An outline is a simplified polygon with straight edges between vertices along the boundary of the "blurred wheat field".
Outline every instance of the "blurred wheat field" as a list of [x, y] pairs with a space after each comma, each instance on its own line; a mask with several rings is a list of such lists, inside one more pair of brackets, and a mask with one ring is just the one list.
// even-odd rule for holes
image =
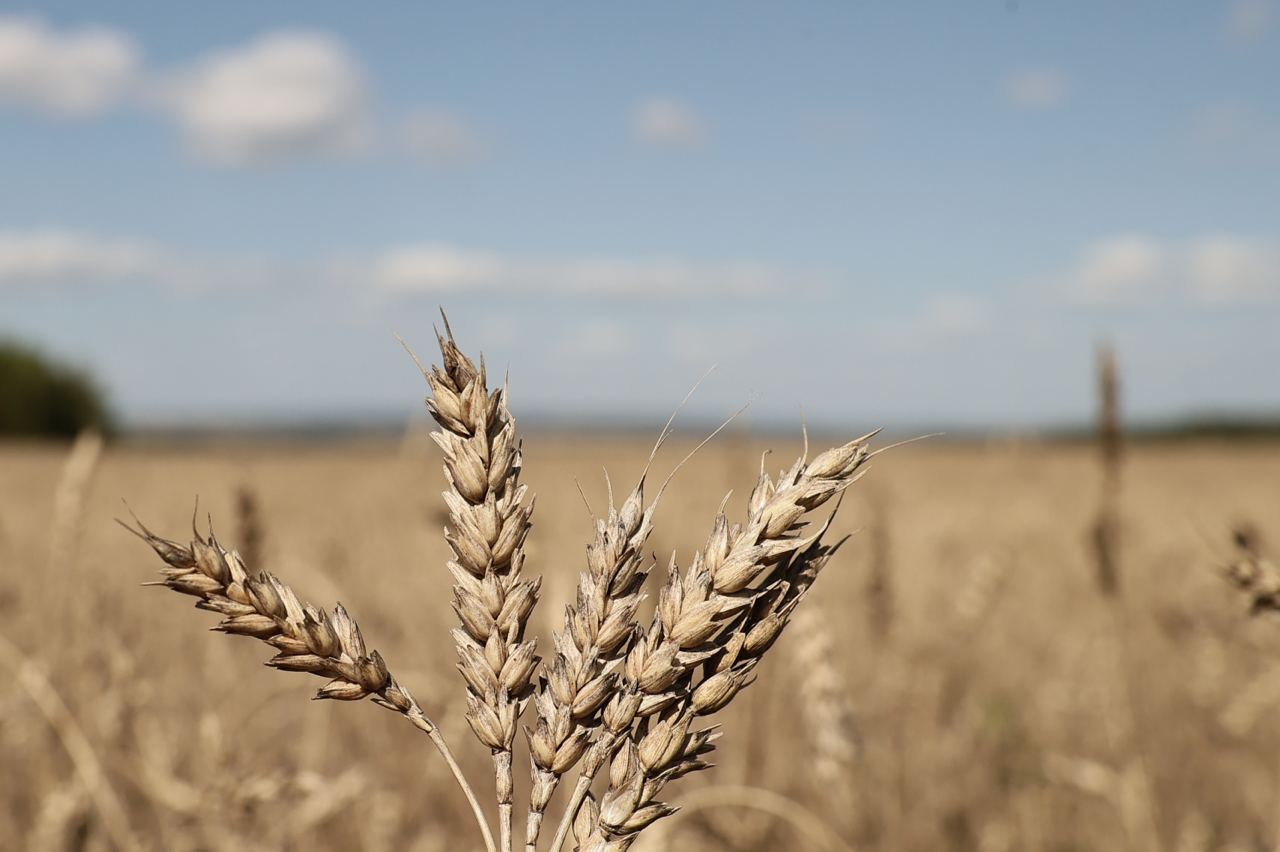
[[[1130, 447], [1120, 507], [1121, 596], [1110, 601], [1096, 592], [1090, 537], [1101, 477], [1092, 446], [935, 440], [889, 451], [848, 494], [834, 528], [855, 534], [827, 568], [801, 618], [762, 667], [760, 679], [726, 713], [717, 769], [676, 784], [672, 797], [686, 809], [640, 840], [641, 849], [1078, 850], [1272, 850], [1280, 842], [1280, 621], [1245, 617], [1243, 603], [1213, 570], [1228, 559], [1229, 528], [1248, 520], [1267, 542], [1280, 539], [1280, 445], [1171, 442]], [[400, 442], [106, 447], [67, 531], [54, 520], [68, 447], [38, 444], [0, 445], [0, 632], [12, 645], [0, 684], [0, 847], [19, 849], [222, 849], [446, 850], [477, 848], [470, 816], [436, 753], [389, 715], [338, 703], [308, 702], [312, 681], [268, 672], [260, 648], [207, 634], [215, 620], [139, 583], [153, 578], [153, 555], [112, 521], [126, 513], [122, 498], [158, 533], [180, 538], [189, 528], [196, 499], [227, 546], [241, 547], [245, 494], [251, 495], [261, 564], [319, 602], [342, 601], [461, 753], [478, 786], [485, 786], [488, 756], [469, 739], [453, 653], [439, 452], [423, 433]], [[544, 575], [543, 601], [532, 620], [545, 654], [581, 567], [591, 528], [587, 507], [606, 505], [602, 468], [625, 490], [644, 467], [650, 438], [534, 432], [525, 438], [525, 480], [538, 495], [527, 572]], [[730, 433], [701, 450], [678, 475], [658, 511], [651, 547], [662, 566], [674, 550], [683, 565], [705, 538], [717, 506], [731, 489], [730, 516], [739, 515], [766, 448], [771, 471], [798, 453], [801, 442]], [[676, 440], [661, 455], [662, 475], [693, 446]], [[528, 783], [527, 758], [517, 755], [517, 796]], [[111, 801], [124, 825], [111, 830]]]

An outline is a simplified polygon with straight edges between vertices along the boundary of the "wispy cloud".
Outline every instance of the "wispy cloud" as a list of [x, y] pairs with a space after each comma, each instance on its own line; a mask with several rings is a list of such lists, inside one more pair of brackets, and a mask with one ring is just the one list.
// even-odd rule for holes
[[1070, 82], [1063, 72], [1053, 69], [1027, 69], [1012, 74], [1004, 81], [1003, 90], [1005, 97], [1014, 105], [1022, 109], [1035, 110], [1044, 110], [1058, 106], [1070, 92]]
[[309, 265], [272, 258], [206, 254], [153, 241], [61, 230], [0, 231], [0, 288], [137, 284], [170, 289], [281, 286], [315, 283], [351, 290], [370, 287], [390, 296], [437, 295], [453, 293], [498, 293], [558, 297], [669, 301], [720, 297], [765, 298], [788, 292], [817, 292], [828, 284], [829, 276], [818, 270], [785, 268], [751, 261], [700, 261], [677, 258], [610, 258], [587, 256], [546, 259], [428, 244], [404, 246], [361, 258], [337, 253]]
[[1230, 235], [1217, 235], [1200, 238], [1188, 248], [1188, 269], [1192, 294], [1201, 301], [1227, 304], [1276, 300], [1280, 295], [1280, 242], [1251, 239]]
[[813, 271], [786, 269], [749, 261], [698, 261], [676, 258], [620, 258], [584, 257], [549, 259], [515, 257], [491, 252], [469, 251], [441, 245], [420, 245], [390, 250], [373, 261], [373, 280], [386, 291], [398, 293], [440, 293], [452, 291], [494, 291], [639, 299], [683, 299], [728, 295], [752, 297], [775, 295], [787, 288], [819, 288], [825, 283], [825, 275]]
[[662, 148], [692, 148], [701, 144], [707, 139], [707, 128], [703, 119], [692, 106], [678, 99], [666, 97], [653, 97], [640, 102], [633, 107], [631, 114], [631, 126], [635, 137], [644, 144]]
[[1239, 47], [1250, 45], [1263, 40], [1271, 29], [1275, 16], [1275, 8], [1272, 0], [1235, 0], [1230, 3], [1224, 25], [1224, 32], [1229, 43]]
[[367, 94], [364, 71], [346, 46], [333, 36], [313, 32], [279, 32], [261, 36], [245, 46], [217, 53], [170, 77], [160, 85], [160, 106], [182, 129], [191, 148], [200, 157], [219, 164], [242, 165], [301, 155], [344, 153], [357, 149], [367, 138]]
[[141, 59], [133, 40], [125, 33], [104, 26], [58, 31], [36, 18], [0, 16], [0, 102], [23, 105], [62, 116], [81, 116], [94, 114], [118, 103], [128, 95], [140, 72]]
[[1178, 301], [1220, 305], [1251, 304], [1280, 300], [1280, 241], [1229, 234], [1209, 234], [1182, 241], [1163, 241], [1140, 235], [1124, 235], [1101, 240], [1085, 247], [1071, 268], [1052, 278], [1052, 288], [1065, 298], [1086, 303], [1117, 305], [1140, 305]]
[[262, 286], [305, 279], [301, 271], [284, 264], [246, 257], [211, 256], [167, 246], [149, 240], [55, 229], [0, 231], [0, 290], [91, 287], [146, 286], [168, 290], [219, 289]]
[[438, 167], [449, 167], [470, 164], [482, 158], [486, 152], [486, 148], [479, 134], [471, 124], [455, 113], [437, 109], [421, 109], [412, 112], [404, 119], [400, 131], [401, 142], [408, 151], [430, 165]]
[[63, 231], [0, 232], [0, 286], [36, 286], [83, 281], [113, 281], [150, 276], [162, 262], [162, 252], [153, 245], [142, 241], [92, 236]]

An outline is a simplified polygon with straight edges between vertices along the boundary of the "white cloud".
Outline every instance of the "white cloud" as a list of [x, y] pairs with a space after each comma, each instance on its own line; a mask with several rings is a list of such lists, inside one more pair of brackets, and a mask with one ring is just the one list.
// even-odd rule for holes
[[465, 252], [448, 247], [427, 245], [390, 250], [376, 261], [374, 267], [374, 279], [380, 286], [393, 291], [444, 291], [494, 288], [510, 275], [508, 264], [496, 256], [474, 252]]
[[1234, 0], [1229, 7], [1225, 23], [1225, 34], [1229, 42], [1237, 46], [1244, 46], [1260, 41], [1267, 35], [1274, 17], [1274, 8], [1271, 0]]
[[372, 263], [372, 280], [381, 288], [393, 292], [493, 291], [631, 298], [680, 299], [715, 295], [764, 296], [781, 292], [786, 288], [812, 288], [824, 284], [824, 276], [810, 271], [788, 270], [757, 263], [736, 261], [702, 262], [678, 259], [618, 259], [586, 257], [548, 260], [505, 256], [488, 252], [467, 251], [441, 245], [422, 245], [389, 250]]
[[210, 56], [160, 85], [160, 104], [182, 128], [193, 151], [202, 158], [219, 164], [242, 165], [301, 155], [344, 153], [356, 149], [366, 140], [367, 96], [363, 70], [342, 42], [331, 36], [310, 32], [279, 32], [261, 36], [245, 46]]
[[313, 264], [239, 255], [210, 255], [148, 241], [59, 230], [0, 231], [0, 287], [141, 284], [169, 289], [211, 289], [316, 284], [337, 287], [375, 287], [389, 294], [494, 293], [526, 293], [543, 296], [670, 300], [729, 296], [745, 298], [772, 296], [782, 292], [813, 291], [825, 285], [827, 277], [811, 270], [790, 270], [749, 262], [702, 262], [672, 259], [531, 259], [437, 245], [406, 246], [366, 258], [337, 255]]
[[1280, 297], [1280, 243], [1223, 235], [1203, 238], [1194, 242], [1188, 249], [1188, 268], [1193, 296], [1203, 301], [1218, 303], [1256, 302]]
[[151, 276], [162, 262], [161, 253], [154, 246], [140, 241], [98, 237], [62, 231], [32, 231], [28, 232], [0, 232], [0, 286], [56, 284], [92, 280], [116, 280]]
[[292, 281], [314, 280], [315, 275], [286, 264], [240, 256], [209, 256], [162, 245], [152, 241], [63, 230], [0, 231], [0, 290], [55, 287], [141, 285], [173, 290], [216, 289], [265, 286]]
[[420, 110], [412, 113], [405, 119], [402, 128], [402, 140], [407, 149], [431, 165], [444, 167], [463, 165], [473, 162], [484, 155], [485, 147], [476, 131], [460, 117], [452, 113], [438, 110]]
[[638, 103], [631, 112], [631, 122], [633, 133], [643, 143], [657, 147], [672, 148], [693, 148], [705, 141], [707, 134], [705, 122], [691, 106], [677, 99], [654, 97]]
[[900, 350], [916, 350], [973, 338], [987, 330], [992, 325], [990, 305], [969, 294], [961, 293], [945, 293], [932, 295], [914, 307], [911, 313], [899, 316], [886, 316], [868, 326], [867, 333], [875, 345]]
[[19, 104], [66, 116], [78, 116], [98, 112], [118, 102], [127, 95], [139, 72], [140, 58], [133, 42], [126, 34], [104, 27], [93, 27], [57, 32], [38, 19], [0, 16], [0, 102]]
[[1280, 242], [1225, 234], [1204, 236], [1185, 241], [1161, 241], [1133, 234], [1106, 239], [1085, 247], [1074, 266], [1054, 280], [1054, 289], [1070, 299], [1097, 304], [1147, 304], [1172, 301], [1223, 304], [1249, 304], [1280, 299]]
[[1004, 83], [1004, 93], [1011, 103], [1021, 108], [1037, 110], [1049, 109], [1061, 103], [1068, 94], [1070, 87], [1067, 77], [1061, 71], [1050, 69], [1029, 69], [1011, 75]]
[[1086, 301], [1109, 302], [1125, 302], [1140, 301], [1151, 295], [1152, 290], [1160, 286], [1168, 265], [1167, 249], [1156, 241], [1139, 235], [1125, 235], [1107, 239], [1086, 248], [1072, 277], [1072, 284], [1078, 294]]

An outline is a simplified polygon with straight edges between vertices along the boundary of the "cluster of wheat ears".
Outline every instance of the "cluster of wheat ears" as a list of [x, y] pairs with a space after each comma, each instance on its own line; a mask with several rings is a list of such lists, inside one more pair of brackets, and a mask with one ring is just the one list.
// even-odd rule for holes
[[573, 773], [573, 787], [548, 848], [559, 850], [571, 832], [581, 852], [629, 849], [643, 830], [677, 809], [661, 799], [667, 783], [704, 768], [720, 732], [708, 720], [753, 681], [756, 668], [841, 542], [823, 543], [834, 512], [815, 524], [809, 515], [838, 499], [871, 459], [870, 434], [807, 459], [807, 452], [775, 480], [762, 472], [750, 496], [746, 520], [730, 523], [722, 503], [706, 543], [682, 570], [672, 558], [648, 625], [639, 616], [651, 560], [644, 550], [661, 490], [646, 504], [644, 477], [605, 517], [597, 517], [575, 595], [544, 659], [526, 628], [539, 597], [540, 579], [525, 572], [525, 543], [531, 527], [533, 497], [521, 481], [522, 455], [505, 387], [489, 388], [483, 358], [478, 365], [459, 350], [447, 322], [438, 337], [443, 366], [421, 369], [431, 391], [426, 406], [440, 429], [432, 434], [443, 453], [449, 523], [445, 530], [458, 626], [451, 632], [467, 694], [467, 723], [493, 757], [498, 838], [473, 788], [456, 761], [444, 734], [367, 640], [341, 603], [329, 611], [303, 601], [282, 578], [257, 572], [207, 531], [185, 545], [157, 536], [140, 523], [132, 528], [165, 562], [158, 584], [197, 598], [196, 607], [222, 616], [218, 631], [260, 639], [276, 650], [268, 665], [281, 670], [315, 674], [327, 679], [315, 697], [351, 701], [367, 698], [403, 716], [433, 741], [467, 798], [488, 852], [513, 850], [514, 756], [520, 729], [527, 747], [531, 777], [524, 842], [526, 852], [538, 850], [546, 812], [561, 781]]

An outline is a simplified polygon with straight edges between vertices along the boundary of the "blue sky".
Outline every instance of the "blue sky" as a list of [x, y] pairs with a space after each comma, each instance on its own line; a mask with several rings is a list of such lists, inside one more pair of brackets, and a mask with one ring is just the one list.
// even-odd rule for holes
[[392, 333], [430, 351], [436, 305], [448, 309], [463, 343], [511, 372], [514, 408], [527, 414], [658, 419], [712, 363], [720, 366], [691, 403], [694, 416], [717, 416], [750, 398], [754, 420], [844, 425], [908, 424], [1031, 425], [1088, 418], [1092, 351], [1105, 338], [1119, 349], [1129, 411], [1141, 418], [1208, 410], [1276, 411], [1280, 276], [1280, 2], [1164, 2], [476, 4], [38, 3], [0, 12], [0, 334], [19, 336], [95, 369], [131, 422], [411, 412], [423, 389]]

